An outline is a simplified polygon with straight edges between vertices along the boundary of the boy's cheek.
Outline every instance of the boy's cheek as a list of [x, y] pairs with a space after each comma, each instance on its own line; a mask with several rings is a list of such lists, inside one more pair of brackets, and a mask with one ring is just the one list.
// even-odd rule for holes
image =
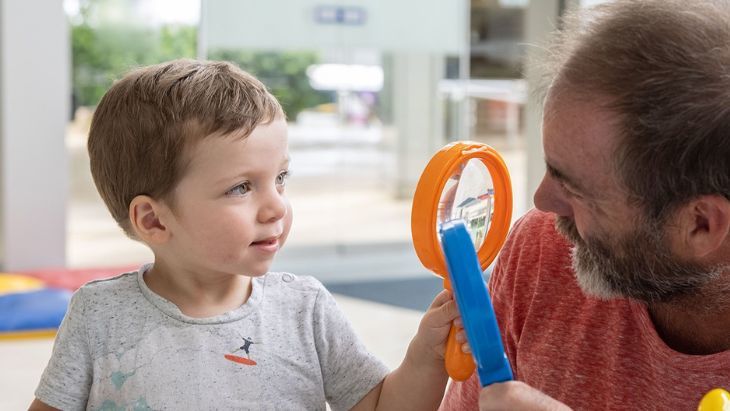
[[284, 219], [284, 225], [282, 234], [279, 241], [280, 248], [284, 246], [288, 237], [291, 227], [293, 220], [292, 209], [291, 205], [287, 202], [287, 213]]

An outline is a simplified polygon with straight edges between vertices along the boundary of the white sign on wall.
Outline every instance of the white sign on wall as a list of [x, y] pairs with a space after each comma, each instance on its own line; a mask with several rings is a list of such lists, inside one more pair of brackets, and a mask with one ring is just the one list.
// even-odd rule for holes
[[328, 2], [319, 0], [202, 0], [201, 29], [201, 40], [205, 49], [224, 48], [276, 50], [293, 49], [318, 49], [331, 47], [364, 48], [386, 51], [412, 51], [457, 54], [465, 49], [467, 37], [465, 27], [468, 4], [465, 0], [350, 0], [346, 2], [334, 0]]

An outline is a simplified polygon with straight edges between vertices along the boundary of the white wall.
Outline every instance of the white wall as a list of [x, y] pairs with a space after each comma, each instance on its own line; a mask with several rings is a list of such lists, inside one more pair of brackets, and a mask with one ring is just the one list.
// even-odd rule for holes
[[61, 0], [0, 0], [0, 251], [0, 258], [5, 271], [57, 266], [63, 266], [65, 262], [66, 214], [68, 175], [64, 138], [70, 103], [70, 52], [68, 27]]
[[[324, 49], [334, 47], [376, 49], [382, 51], [394, 51], [448, 53], [460, 53], [466, 39], [465, 33], [464, 2], [452, 0], [356, 0], [340, 1], [306, 0], [202, 0], [201, 27], [204, 48], [223, 47], [253, 49]], [[327, 24], [316, 20], [317, 9], [323, 7], [325, 11], [340, 8], [363, 18], [363, 24]]]
[[[541, 102], [536, 101], [531, 93], [537, 82], [537, 72], [527, 64], [525, 74], [528, 85], [528, 101], [526, 106], [525, 131], [527, 154], [527, 168], [526, 193], [531, 208], [534, 193], [540, 183], [545, 172], [544, 157], [541, 134], [542, 122], [542, 111]], [[527, 10], [525, 25], [526, 29], [525, 38], [528, 45], [543, 45], [547, 35], [557, 28], [561, 5], [559, 0], [531, 0]], [[562, 6], [569, 8], [577, 5], [579, 0], [565, 0]], [[528, 47], [528, 53], [533, 52], [535, 47]]]

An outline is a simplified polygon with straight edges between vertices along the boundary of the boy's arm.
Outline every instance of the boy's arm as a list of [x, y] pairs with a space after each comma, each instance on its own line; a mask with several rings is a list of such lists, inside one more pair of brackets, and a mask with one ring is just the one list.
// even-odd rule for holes
[[444, 365], [444, 355], [446, 342], [451, 324], [458, 316], [458, 310], [450, 292], [442, 291], [435, 299], [422, 319], [417, 333], [408, 348], [405, 358], [399, 367], [388, 375], [385, 379], [368, 393], [352, 410], [363, 410], [386, 409], [403, 410], [420, 410], [437, 409], [442, 399], [448, 378]]
[[35, 398], [34, 400], [29, 407], [28, 411], [58, 411], [58, 409], [50, 406]]

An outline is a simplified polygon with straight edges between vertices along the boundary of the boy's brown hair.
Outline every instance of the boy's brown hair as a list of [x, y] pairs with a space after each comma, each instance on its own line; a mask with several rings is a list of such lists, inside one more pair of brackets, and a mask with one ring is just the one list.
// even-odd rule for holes
[[98, 191], [114, 218], [127, 235], [134, 238], [129, 219], [129, 204], [136, 195], [144, 195], [163, 200], [173, 207], [172, 191], [183, 175], [190, 159], [185, 154], [195, 143], [212, 134], [223, 135], [234, 132], [246, 137], [259, 125], [284, 117], [283, 110], [278, 102], [256, 78], [227, 62], [205, 62], [190, 60], [176, 60], [169, 62], [134, 70], [113, 85], [102, 98], [93, 116], [88, 143], [91, 172]]

